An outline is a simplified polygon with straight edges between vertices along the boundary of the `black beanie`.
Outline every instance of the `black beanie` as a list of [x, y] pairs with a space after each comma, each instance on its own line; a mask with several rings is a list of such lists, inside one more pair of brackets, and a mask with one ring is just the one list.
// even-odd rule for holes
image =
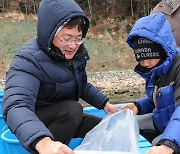
[[133, 40], [133, 45], [134, 53], [136, 58], [136, 62], [137, 60], [138, 62], [142, 60], [149, 59], [166, 59], [167, 57], [167, 56], [164, 50], [161, 45], [158, 44], [150, 40], [143, 37], [135, 37]]

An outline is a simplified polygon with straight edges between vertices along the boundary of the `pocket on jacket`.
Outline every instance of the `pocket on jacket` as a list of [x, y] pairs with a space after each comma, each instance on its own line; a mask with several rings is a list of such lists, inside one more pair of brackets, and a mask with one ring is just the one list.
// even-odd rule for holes
[[172, 103], [172, 105], [168, 106], [165, 108], [158, 110], [158, 113], [155, 108], [153, 111], [153, 118], [156, 125], [159, 129], [162, 133], [163, 132], [167, 125], [175, 109], [175, 107]]
[[170, 86], [164, 87], [158, 90], [156, 95], [157, 105], [158, 110], [160, 110], [168, 106], [175, 105], [174, 94], [174, 88], [173, 84], [168, 85]]

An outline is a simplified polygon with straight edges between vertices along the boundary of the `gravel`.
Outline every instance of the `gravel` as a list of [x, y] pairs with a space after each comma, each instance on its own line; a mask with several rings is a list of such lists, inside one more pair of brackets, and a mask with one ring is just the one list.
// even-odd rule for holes
[[123, 103], [128, 102], [137, 98], [141, 97], [145, 95], [145, 88], [144, 90], [145, 84], [144, 79], [143, 79], [136, 73], [132, 70], [125, 70], [123, 71], [114, 71], [100, 72], [96, 72], [88, 73], [88, 81], [94, 85], [105, 94], [109, 97], [111, 102], [118, 103]]

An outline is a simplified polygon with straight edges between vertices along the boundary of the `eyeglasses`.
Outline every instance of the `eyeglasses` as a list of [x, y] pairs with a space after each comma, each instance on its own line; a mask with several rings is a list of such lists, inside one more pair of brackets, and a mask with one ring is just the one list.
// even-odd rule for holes
[[71, 45], [74, 41], [76, 44], [77, 45], [82, 45], [80, 44], [84, 43], [84, 39], [71, 39], [59, 38], [56, 34], [56, 36], [58, 39], [59, 40], [63, 43], [64, 43], [65, 46]]

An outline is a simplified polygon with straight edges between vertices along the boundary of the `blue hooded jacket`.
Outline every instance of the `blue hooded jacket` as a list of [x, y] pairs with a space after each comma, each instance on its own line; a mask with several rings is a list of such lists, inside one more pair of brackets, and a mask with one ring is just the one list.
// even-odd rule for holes
[[107, 101], [109, 99], [104, 95], [95, 87], [91, 84], [87, 82], [87, 77], [85, 69], [87, 61], [89, 57], [84, 45], [81, 45], [79, 49], [71, 61], [66, 60], [59, 50], [57, 52], [52, 46], [52, 41], [58, 28], [67, 20], [77, 16], [82, 16], [84, 19], [85, 27], [82, 33], [84, 38], [85, 37], [89, 27], [89, 21], [81, 9], [74, 0], [42, 0], [39, 8], [38, 17], [37, 37], [32, 39], [17, 52], [13, 60], [7, 73], [6, 81], [3, 99], [3, 115], [6, 122], [11, 131], [15, 134], [23, 146], [31, 152], [34, 152], [30, 145], [40, 137], [45, 136], [53, 138], [52, 134], [38, 118], [35, 113], [35, 110], [38, 109], [61, 102], [63, 100], [72, 100], [77, 101], [81, 98], [98, 109], [102, 109]]
[[[162, 136], [161, 140], [169, 140], [175, 143], [180, 148], [180, 135], [179, 131], [180, 127], [180, 80], [179, 82], [180, 74], [180, 58], [179, 49], [177, 49], [174, 37], [172, 33], [171, 28], [164, 14], [162, 13], [157, 13], [144, 17], [140, 18], [135, 24], [128, 36], [127, 42], [132, 49], [133, 47], [133, 37], [144, 37], [157, 43], [161, 45], [165, 51], [167, 55], [167, 59], [163, 63], [158, 66], [153, 68], [150, 72], [144, 73], [140, 71], [135, 69], [135, 71], [145, 79], [146, 83], [146, 91], [147, 97], [142, 98], [135, 101], [140, 105], [140, 114], [153, 113], [153, 118], [156, 125], [158, 129], [162, 132]], [[158, 89], [155, 93], [154, 91], [157, 85]]]

